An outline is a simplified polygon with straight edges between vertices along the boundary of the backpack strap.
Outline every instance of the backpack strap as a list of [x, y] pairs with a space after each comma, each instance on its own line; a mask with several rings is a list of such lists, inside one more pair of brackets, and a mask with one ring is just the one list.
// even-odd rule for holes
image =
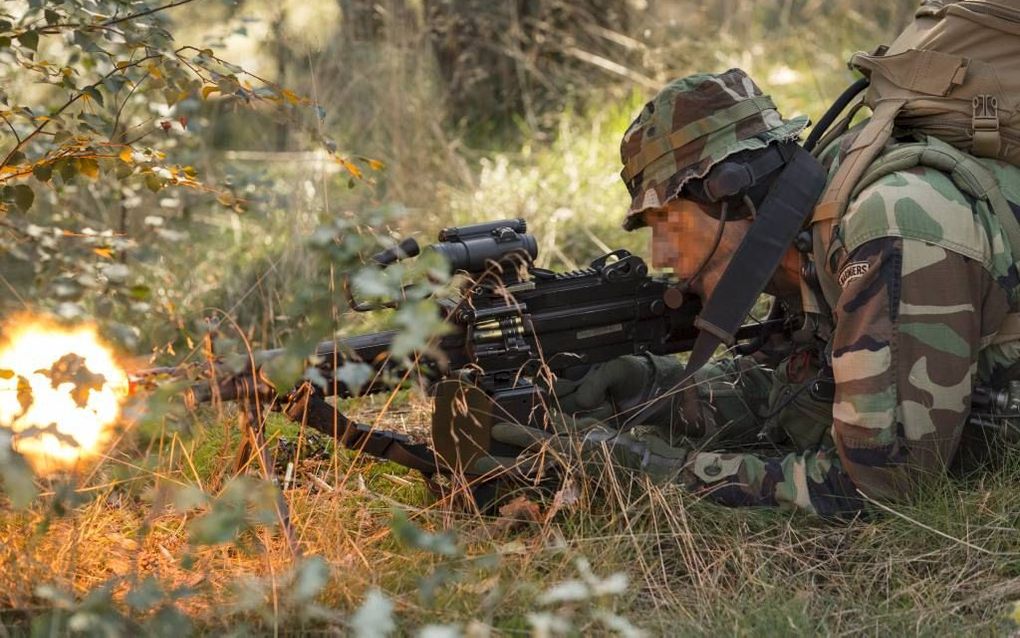
[[[896, 115], [905, 102], [904, 100], [889, 100], [880, 103], [875, 107], [871, 118], [858, 133], [830, 179], [825, 191], [816, 206], [810, 222], [813, 242], [812, 251], [818, 285], [829, 308], [833, 308], [840, 291], [839, 286], [828, 273], [828, 257], [833, 253], [833, 231], [846, 210], [856, 185], [885, 146], [891, 136]], [[802, 294], [807, 301], [811, 298]]]
[[[840, 190], [847, 192], [846, 202], [853, 200], [866, 188], [885, 176], [919, 166], [934, 168], [947, 175], [960, 191], [973, 198], [987, 203], [1006, 237], [1014, 263], [1020, 255], [1020, 223], [1002, 192], [994, 175], [975, 158], [935, 137], [925, 136], [921, 141], [895, 145], [879, 156], [862, 170], [854, 166], [854, 172], [859, 173], [856, 182], [845, 179], [840, 183]], [[819, 265], [818, 278], [827, 302], [832, 308], [841, 290], [827, 268], [836, 251], [842, 244], [830, 236], [826, 245], [820, 246], [820, 233], [815, 229], [815, 263]], [[1013, 312], [1008, 314], [992, 343], [1003, 343], [1020, 339], [1020, 313]], [[819, 225], [829, 229], [838, 224], [848, 205], [833, 198], [830, 211], [836, 211], [836, 217], [828, 217], [825, 210]], [[844, 164], [837, 168], [837, 173], [844, 169]], [[858, 157], [866, 157], [862, 152]]]
[[1014, 261], [1020, 256], [1020, 223], [1003, 195], [995, 177], [972, 156], [966, 154], [938, 138], [926, 136], [923, 141], [898, 145], [887, 152], [870, 167], [852, 189], [851, 199], [879, 179], [889, 174], [918, 166], [930, 167], [945, 173], [962, 192], [976, 199], [986, 201], [1006, 236]]
[[811, 220], [811, 224], [828, 223], [830, 228], [840, 219], [845, 211], [856, 185], [872, 163], [884, 148], [891, 135], [895, 118], [901, 107], [905, 104], [905, 100], [889, 100], [880, 103], [875, 107], [871, 119], [861, 130], [843, 158], [831, 179], [824, 194], [816, 206]]

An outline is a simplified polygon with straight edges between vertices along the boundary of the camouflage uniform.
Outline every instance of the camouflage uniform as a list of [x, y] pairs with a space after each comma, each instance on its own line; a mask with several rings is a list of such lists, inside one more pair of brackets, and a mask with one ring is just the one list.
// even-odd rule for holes
[[[833, 328], [827, 347], [836, 390], [831, 404], [810, 392], [818, 367], [800, 354], [782, 363], [775, 372], [738, 362], [718, 362], [698, 372], [696, 392], [706, 407], [685, 419], [700, 433], [726, 432], [729, 423], [728, 436], [701, 438], [680, 476], [690, 489], [727, 505], [767, 505], [801, 509], [824, 515], [849, 515], [863, 507], [858, 491], [880, 500], [905, 500], [914, 496], [927, 477], [942, 474], [956, 455], [969, 413], [973, 384], [990, 382], [995, 373], [1020, 359], [1018, 343], [992, 344], [1008, 312], [1016, 311], [1017, 269], [998, 222], [985, 203], [965, 195], [946, 174], [932, 168], [918, 167], [882, 176], [857, 194], [835, 231], [840, 244], [831, 262], [815, 264], [840, 285], [828, 320]], [[655, 112], [679, 129], [761, 92], [741, 71], [732, 70], [720, 76], [696, 76], [673, 83], [648, 105], [623, 138], [622, 154], [625, 165], [634, 157], [640, 135], [647, 135]], [[688, 144], [703, 154], [698, 161], [692, 149], [676, 150], [644, 168], [645, 174], [624, 168], [633, 200], [626, 228], [640, 227], [640, 213], [677, 197], [685, 180], [702, 176], [726, 153], [720, 147], [740, 148], [748, 144], [733, 126], [722, 142], [718, 130]], [[795, 452], [709, 452], [745, 439], [749, 431], [789, 433]], [[980, 160], [992, 172], [1014, 212], [1020, 215], [1020, 169], [996, 160]], [[828, 154], [831, 175], [852, 133]]]

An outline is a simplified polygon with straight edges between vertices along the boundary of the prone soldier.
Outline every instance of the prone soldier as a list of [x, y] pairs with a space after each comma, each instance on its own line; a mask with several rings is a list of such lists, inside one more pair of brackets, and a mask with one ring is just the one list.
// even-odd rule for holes
[[[698, 324], [706, 338], [686, 366], [669, 356], [623, 356], [593, 371], [581, 381], [556, 388], [561, 411], [577, 415], [605, 413], [607, 404], [625, 407], [624, 427], [615, 428], [589, 418], [567, 419], [566, 431], [590, 453], [608, 447], [615, 461], [664, 481], [675, 481], [714, 501], [733, 506], [776, 506], [843, 518], [861, 512], [868, 499], [897, 502], [913, 499], [926, 483], [972, 453], [979, 457], [988, 440], [968, 424], [975, 386], [1003, 389], [1020, 371], [1020, 332], [1017, 327], [1020, 245], [1020, 174], [1014, 147], [1000, 139], [990, 146], [975, 124], [965, 152], [923, 129], [903, 127], [896, 110], [879, 106], [870, 120], [832, 137], [812, 156], [796, 142], [808, 123], [804, 118], [783, 119], [773, 103], [744, 71], [733, 69], [720, 74], [699, 74], [672, 81], [649, 102], [624, 134], [621, 147], [622, 175], [631, 197], [624, 228], [651, 227], [653, 267], [672, 267], [688, 294], [699, 296], [705, 307]], [[772, 294], [781, 307], [806, 317], [790, 349], [770, 365], [746, 356], [706, 363], [716, 346], [732, 341], [732, 329], [762, 291]], [[562, 439], [561, 434], [508, 423], [495, 426], [492, 437], [525, 451]], [[883, 71], [881, 55], [860, 61]], [[957, 82], [961, 72], [951, 68], [943, 75]], [[936, 82], [934, 69], [923, 81]]]

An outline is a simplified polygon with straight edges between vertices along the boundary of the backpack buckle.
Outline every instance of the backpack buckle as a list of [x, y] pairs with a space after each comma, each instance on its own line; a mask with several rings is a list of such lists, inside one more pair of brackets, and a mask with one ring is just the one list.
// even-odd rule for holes
[[999, 119], [997, 111], [997, 99], [994, 95], [986, 94], [979, 94], [974, 97], [972, 101], [973, 112], [972, 117], [972, 125], [973, 135], [971, 151], [974, 155], [988, 157], [997, 156], [1001, 146], [1001, 141], [999, 133]]

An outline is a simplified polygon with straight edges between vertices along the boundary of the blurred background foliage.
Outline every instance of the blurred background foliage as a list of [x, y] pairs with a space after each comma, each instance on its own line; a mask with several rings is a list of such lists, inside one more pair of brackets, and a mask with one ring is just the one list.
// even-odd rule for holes
[[[428, 241], [441, 226], [502, 217], [524, 216], [541, 241], [541, 264], [557, 268], [575, 267], [613, 247], [645, 251], [647, 236], [618, 230], [627, 195], [618, 178], [618, 139], [641, 104], [669, 79], [697, 71], [744, 67], [772, 94], [787, 116], [803, 113], [816, 117], [852, 78], [844, 63], [850, 53], [887, 40], [910, 14], [914, 1], [772, 0], [766, 2], [617, 0], [193, 0], [130, 20], [124, 18], [168, 3], [15, 0], [0, 8], [3, 144], [8, 150], [77, 93], [85, 94], [6, 160], [0, 180], [5, 208], [0, 219], [0, 313], [41, 306], [68, 318], [94, 316], [130, 351], [140, 354], [175, 351], [197, 340], [202, 318], [224, 309], [258, 345], [275, 345], [306, 323], [317, 331], [363, 329], [365, 318], [340, 320], [343, 304], [332, 295], [307, 295], [308, 288], [328, 291], [337, 273], [307, 244], [315, 229], [338, 220], [393, 237], [415, 234]], [[103, 27], [99, 16], [117, 16], [118, 23]]]

